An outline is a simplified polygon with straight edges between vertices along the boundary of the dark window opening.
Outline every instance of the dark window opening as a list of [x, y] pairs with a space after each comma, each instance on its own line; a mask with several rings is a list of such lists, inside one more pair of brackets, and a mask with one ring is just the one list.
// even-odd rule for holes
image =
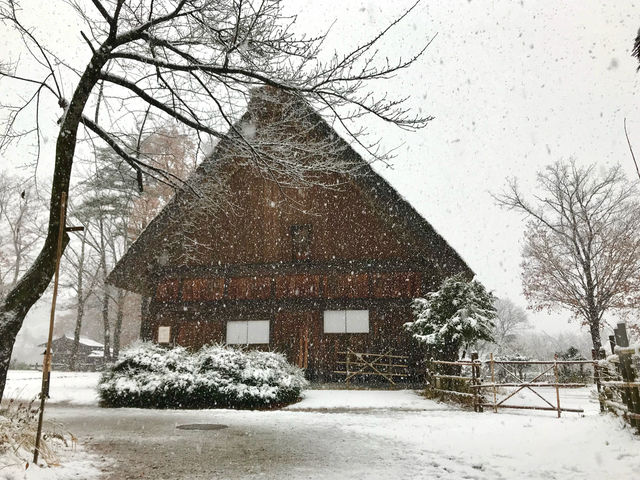
[[311, 255], [311, 251], [312, 229], [311, 225], [306, 224], [306, 225], [291, 225], [292, 255], [294, 261], [298, 261], [310, 259]]

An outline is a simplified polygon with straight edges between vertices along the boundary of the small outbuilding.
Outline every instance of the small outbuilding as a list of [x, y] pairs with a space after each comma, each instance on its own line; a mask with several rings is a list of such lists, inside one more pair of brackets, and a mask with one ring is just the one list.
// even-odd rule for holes
[[[436, 289], [445, 278], [460, 272], [471, 279], [473, 272], [458, 254], [407, 201], [366, 163], [309, 105], [299, 98], [262, 89], [255, 91], [246, 113], [233, 128], [254, 136], [283, 123], [287, 135], [309, 138], [311, 151], [325, 138], [332, 148], [311, 155], [337, 155], [356, 167], [351, 174], [323, 172], [321, 180], [298, 186], [284, 184], [258, 170], [250, 162], [234, 159], [232, 141], [222, 139], [211, 156], [199, 166], [191, 182], [217, 184], [219, 188], [201, 189], [219, 197], [210, 202], [198, 201], [190, 189], [181, 189], [127, 251], [109, 276], [109, 283], [144, 296], [140, 337], [160, 343], [196, 348], [205, 344], [222, 343], [281, 351], [292, 362], [306, 368], [309, 378], [334, 379], [333, 371], [342, 370], [345, 351], [374, 354], [391, 353], [409, 357], [409, 365], [416, 369], [423, 352], [402, 326], [412, 319], [411, 299]], [[301, 121], [293, 123], [284, 117], [293, 111]], [[272, 137], [274, 155], [278, 155], [278, 137]]]
[[[104, 345], [87, 337], [80, 336], [75, 362], [75, 369], [82, 371], [93, 371], [101, 368], [104, 363]], [[73, 335], [65, 334], [52, 340], [52, 366], [54, 370], [65, 370], [69, 369], [71, 356], [74, 342]], [[39, 347], [46, 348], [46, 343], [38, 345]]]

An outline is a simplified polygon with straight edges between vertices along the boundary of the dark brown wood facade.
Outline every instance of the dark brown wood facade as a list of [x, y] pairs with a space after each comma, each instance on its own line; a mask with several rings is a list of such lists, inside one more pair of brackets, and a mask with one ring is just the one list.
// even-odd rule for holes
[[[414, 366], [420, 358], [420, 350], [403, 328], [404, 323], [411, 320], [410, 299], [435, 289], [447, 276], [462, 272], [472, 276], [471, 271], [453, 249], [381, 178], [363, 162], [363, 173], [352, 178], [326, 176], [325, 183], [336, 183], [339, 187], [283, 188], [274, 182], [254, 173], [249, 167], [235, 168], [229, 175], [227, 192], [230, 209], [215, 214], [168, 206], [137, 241], [110, 276], [111, 283], [150, 297], [144, 304], [141, 338], [157, 341], [159, 327], [171, 327], [169, 343], [194, 348], [207, 344], [226, 342], [227, 321], [269, 321], [268, 342], [251, 346], [283, 352], [290, 361], [306, 368], [310, 377], [330, 377], [342, 352], [349, 348], [354, 351], [377, 353], [388, 350], [412, 357]], [[325, 333], [323, 320], [324, 312], [333, 310], [368, 310], [368, 333]], [[203, 248], [186, 250], [180, 219], [181, 214], [198, 227], [189, 230], [190, 240]]]

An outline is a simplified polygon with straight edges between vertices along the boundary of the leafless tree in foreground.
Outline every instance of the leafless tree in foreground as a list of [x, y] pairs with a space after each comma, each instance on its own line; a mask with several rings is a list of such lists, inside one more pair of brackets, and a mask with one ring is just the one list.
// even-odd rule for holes
[[589, 327], [594, 350], [602, 347], [600, 333], [603, 316], [608, 309], [635, 307], [639, 290], [640, 260], [640, 205], [634, 184], [628, 182], [618, 165], [599, 175], [594, 165], [582, 169], [573, 161], [555, 163], [538, 174], [539, 191], [531, 200], [524, 198], [515, 181], [510, 182], [507, 192], [497, 198], [502, 206], [524, 213], [530, 219], [526, 233], [523, 253], [522, 276], [525, 294], [533, 307], [539, 309], [561, 306], [569, 310]]
[[[376, 159], [384, 158], [373, 142], [367, 142], [364, 132], [353, 125], [356, 119], [366, 114], [407, 129], [422, 128], [431, 118], [411, 116], [402, 100], [373, 95], [368, 82], [388, 78], [411, 65], [422, 53], [427, 45], [409, 58], [392, 63], [375, 58], [379, 40], [409, 14], [415, 5], [369, 41], [345, 54], [335, 54], [326, 62], [318, 60], [325, 35], [314, 38], [297, 38], [292, 32], [295, 18], [285, 17], [280, 0], [67, 0], [84, 26], [81, 33], [87, 44], [88, 60], [81, 65], [72, 65], [55, 56], [22, 20], [38, 13], [21, 11], [18, 0], [0, 0], [0, 24], [21, 34], [27, 50], [42, 69], [39, 76], [22, 72], [19, 65], [0, 67], [0, 79], [22, 83], [22, 92], [31, 89], [24, 102], [11, 109], [0, 147], [23, 134], [33, 134], [40, 146], [40, 107], [43, 95], [52, 95], [62, 110], [57, 138], [47, 237], [40, 255], [0, 305], [0, 397], [4, 388], [13, 343], [27, 312], [45, 290], [54, 272], [61, 193], [68, 192], [76, 144], [83, 139], [96, 139], [108, 145], [135, 170], [141, 187], [143, 174], [154, 176], [168, 183], [181, 185], [176, 179], [135, 150], [122, 134], [127, 125], [141, 125], [150, 109], [157, 117], [173, 118], [191, 130], [200, 141], [199, 148], [214, 141], [227, 141], [244, 148], [246, 159], [262, 173], [283, 182], [305, 181], [314, 170], [349, 171], [351, 164], [328, 164], [329, 155], [313, 157], [325, 160], [291, 162], [297, 153], [309, 156], [309, 152], [329, 151], [336, 146], [324, 143], [281, 142], [274, 154], [265, 136], [234, 127], [252, 88], [266, 86], [293, 94], [312, 104]], [[36, 111], [25, 132], [18, 129], [28, 121], [18, 117]]]

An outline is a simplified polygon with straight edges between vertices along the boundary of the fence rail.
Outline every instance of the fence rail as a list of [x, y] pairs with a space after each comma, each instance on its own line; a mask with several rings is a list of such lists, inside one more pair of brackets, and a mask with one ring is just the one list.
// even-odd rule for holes
[[630, 346], [625, 323], [619, 323], [614, 330], [614, 335], [609, 337], [612, 355], [605, 360], [601, 361], [599, 366], [603, 380], [601, 382], [602, 387], [599, 391], [601, 404], [608, 410], [613, 413], [621, 416], [640, 433], [640, 382], [637, 381], [640, 356], [640, 345]]
[[[472, 402], [475, 411], [481, 412], [485, 408], [491, 408], [496, 412], [500, 408], [556, 411], [559, 418], [562, 412], [570, 412], [581, 413], [584, 409], [563, 407], [560, 402], [560, 390], [566, 388], [578, 388], [587, 386], [587, 383], [577, 382], [563, 382], [560, 378], [560, 368], [567, 368], [573, 365], [592, 365], [596, 368], [594, 361], [578, 360], [559, 360], [557, 357], [550, 361], [497, 360], [491, 355], [488, 361], [480, 361], [475, 352], [470, 360], [453, 361], [431, 360], [427, 368], [428, 390], [436, 394], [458, 397]], [[506, 402], [525, 389], [531, 392], [545, 403], [543, 405], [513, 405]], [[518, 373], [515, 369], [530, 366], [543, 366], [542, 371], [531, 378], [525, 378], [522, 372]], [[535, 390], [548, 388], [556, 389], [555, 402], [549, 400]], [[496, 370], [499, 366], [502, 379], [497, 378]]]
[[334, 373], [345, 375], [345, 381], [348, 385], [351, 380], [358, 376], [376, 376], [384, 379], [393, 385], [396, 385], [396, 379], [408, 377], [409, 373], [408, 368], [408, 356], [397, 355], [393, 354], [389, 351], [381, 353], [373, 353], [355, 352], [348, 348], [347, 351], [338, 353], [345, 356], [343, 360], [335, 362], [345, 370], [335, 370]]

